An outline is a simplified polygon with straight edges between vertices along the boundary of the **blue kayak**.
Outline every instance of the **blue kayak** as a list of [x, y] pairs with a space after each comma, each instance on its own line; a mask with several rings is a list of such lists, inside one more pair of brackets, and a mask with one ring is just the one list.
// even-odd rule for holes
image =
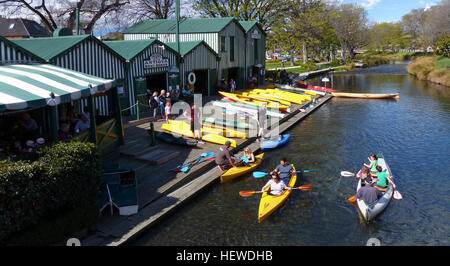
[[285, 135], [276, 136], [269, 139], [261, 143], [261, 150], [264, 151], [274, 149], [284, 145], [287, 143], [290, 136], [290, 134], [283, 134]]

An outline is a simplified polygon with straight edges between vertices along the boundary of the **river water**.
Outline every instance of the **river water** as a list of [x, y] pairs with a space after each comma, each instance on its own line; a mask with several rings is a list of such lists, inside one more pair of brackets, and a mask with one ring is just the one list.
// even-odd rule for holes
[[[448, 245], [450, 241], [450, 146], [449, 142], [450, 122], [450, 88], [416, 80], [406, 74], [406, 64], [380, 66], [351, 73], [335, 74], [331, 77], [334, 88], [344, 92], [400, 93], [400, 100], [366, 100], [334, 98], [289, 131], [291, 138], [285, 147], [266, 153], [264, 162], [259, 171], [270, 171], [276, 166], [281, 157], [285, 157], [299, 169], [317, 169], [318, 173], [307, 173], [300, 177], [296, 185], [313, 184], [312, 192], [294, 191], [286, 204], [260, 225], [257, 220], [260, 195], [246, 198], [239, 197], [238, 192], [244, 190], [259, 190], [268, 178], [256, 179], [248, 175], [228, 183], [214, 185], [172, 215], [150, 230], [132, 245], [178, 245], [269, 245], [366, 245], [368, 238], [378, 238], [382, 245]], [[384, 212], [368, 224], [362, 221], [358, 211], [345, 200], [355, 194], [356, 180], [352, 177], [340, 177], [340, 170], [356, 172], [371, 153], [383, 152], [394, 176], [397, 187], [403, 196], [402, 200], [393, 200]], [[321, 85], [319, 80], [311, 80], [312, 85]]]

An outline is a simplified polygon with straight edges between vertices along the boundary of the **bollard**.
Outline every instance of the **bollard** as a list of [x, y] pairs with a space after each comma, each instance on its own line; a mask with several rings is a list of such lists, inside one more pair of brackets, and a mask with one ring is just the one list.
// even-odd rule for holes
[[150, 146], [155, 146], [156, 144], [155, 137], [154, 126], [153, 122], [150, 122], [150, 134], [151, 138], [150, 142]]
[[140, 120], [139, 113], [139, 100], [136, 101], [137, 109], [137, 120], [139, 121]]

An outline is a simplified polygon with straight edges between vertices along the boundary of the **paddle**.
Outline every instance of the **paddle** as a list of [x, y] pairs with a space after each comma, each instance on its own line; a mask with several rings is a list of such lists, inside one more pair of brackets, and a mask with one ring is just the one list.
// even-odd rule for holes
[[[261, 178], [269, 174], [270, 173], [256, 171], [252, 173], [255, 178]], [[311, 170], [301, 170], [295, 172], [297, 173], [302, 173], [317, 172], [317, 170], [315, 169]]]
[[341, 176], [347, 177], [351, 177], [355, 176], [355, 174], [348, 171], [341, 171]]
[[185, 173], [189, 171], [190, 168], [203, 162], [208, 161], [215, 159], [214, 155], [213, 157], [209, 157], [203, 160], [198, 161], [191, 164], [182, 168], [180, 171], [185, 172]]
[[[265, 191], [240, 191], [239, 194], [240, 196], [245, 197], [253, 196], [255, 194], [265, 193], [263, 192]], [[312, 185], [305, 185], [301, 186], [292, 188], [292, 190], [298, 190], [307, 191], [311, 189], [312, 187]]]
[[234, 157], [238, 159], [240, 159], [246, 163], [249, 163], [249, 159], [246, 157], [242, 157], [235, 155]]
[[193, 160], [182, 165], [177, 166], [177, 167], [170, 170], [170, 171], [175, 172], [177, 172], [181, 170], [179, 169], [183, 169], [186, 167], [182, 168], [182, 167], [188, 165], [190, 165], [199, 161], [203, 158], [209, 158], [214, 157], [214, 152], [211, 152], [207, 153], [202, 153], [200, 157]]

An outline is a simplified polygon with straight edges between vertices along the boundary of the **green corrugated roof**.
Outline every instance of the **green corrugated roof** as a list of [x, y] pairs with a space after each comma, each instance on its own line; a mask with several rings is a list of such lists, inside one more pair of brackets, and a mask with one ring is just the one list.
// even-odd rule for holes
[[130, 60], [132, 59], [152, 44], [158, 40], [154, 39], [144, 39], [142, 40], [134, 40], [112, 41], [104, 41], [104, 45], [105, 44], [121, 56], [126, 60]]
[[239, 21], [239, 22], [244, 29], [246, 33], [255, 25], [257, 25], [257, 22], [255, 21]]
[[[204, 43], [207, 48], [210, 49], [213, 54], [217, 55], [214, 50], [207, 45], [206, 42], [202, 41], [194, 41], [190, 42], [180, 42], [180, 52], [181, 56], [184, 56], [189, 53], [200, 44]], [[176, 42], [171, 42], [173, 43], [164, 43], [168, 46], [174, 50], [177, 51], [177, 46]]]
[[[234, 20], [231, 16], [226, 18], [195, 18], [183, 20], [180, 24], [180, 33], [197, 33], [218, 32], [222, 31], [228, 24]], [[136, 24], [124, 31], [124, 33], [128, 34], [137, 33], [153, 33], [157, 34], [162, 33], [176, 33], [176, 20], [172, 19], [156, 19], [154, 20], [146, 20]]]
[[49, 60], [57, 56], [67, 50], [73, 47], [86, 39], [91, 37], [91, 35], [79, 35], [75, 36], [53, 37], [38, 38], [16, 39], [11, 39], [10, 41], [34, 54], [39, 57], [45, 60]]

